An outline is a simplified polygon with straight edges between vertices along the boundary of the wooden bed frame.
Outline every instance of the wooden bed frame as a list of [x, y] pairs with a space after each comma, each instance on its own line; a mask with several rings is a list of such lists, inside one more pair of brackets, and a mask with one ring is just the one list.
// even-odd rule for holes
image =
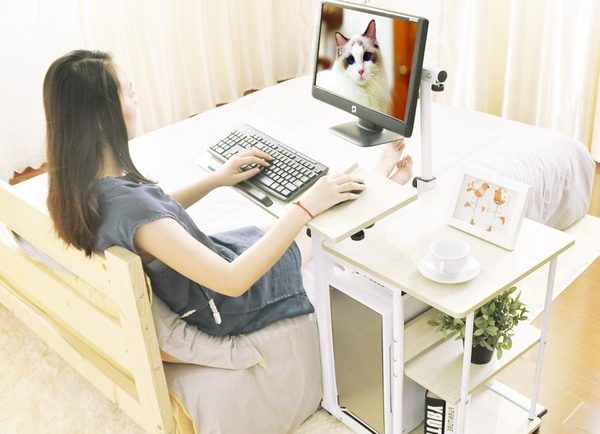
[[0, 222], [69, 271], [62, 272], [43, 264], [7, 240], [0, 239], [0, 302], [13, 313], [102, 393], [149, 433], [168, 433], [183, 432], [175, 423], [150, 307], [151, 290], [138, 256], [121, 247], [113, 247], [88, 259], [81, 251], [67, 246], [56, 236], [48, 213], [18, 195], [10, 185], [0, 181]]

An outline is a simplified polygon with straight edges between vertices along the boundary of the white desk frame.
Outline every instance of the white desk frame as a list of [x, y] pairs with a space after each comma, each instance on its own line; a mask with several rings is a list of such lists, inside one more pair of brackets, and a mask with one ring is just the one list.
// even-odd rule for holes
[[[359, 264], [353, 264], [323, 250], [323, 242], [332, 241], [337, 243], [357, 231], [401, 208], [412, 201], [417, 194], [404, 194], [405, 197], [393, 204], [388, 204], [371, 215], [367, 213], [340, 228], [334, 222], [345, 214], [337, 210], [333, 219], [328, 216], [320, 216], [309, 224], [312, 234], [315, 289], [316, 294], [315, 307], [319, 328], [323, 391], [322, 407], [358, 433], [372, 433], [338, 406], [331, 322], [331, 310], [329, 294], [329, 283], [334, 272], [334, 262], [340, 263], [347, 268], [355, 270], [392, 291], [392, 362], [391, 382], [384, 385], [386, 408], [384, 417], [386, 433], [402, 434], [403, 418], [402, 409], [405, 354], [404, 311], [402, 290], [419, 298], [417, 293], [387, 280], [382, 280]], [[467, 335], [462, 363], [460, 397], [458, 411], [459, 434], [465, 434], [470, 403], [469, 382], [471, 367], [470, 361], [474, 313], [478, 306], [474, 305], [465, 315]], [[526, 405], [531, 420], [535, 420], [537, 413], [537, 403], [544, 351], [545, 347], [556, 265], [556, 259], [559, 251], [549, 257], [551, 266], [548, 278], [546, 301], [544, 312], [544, 323], [540, 340], [532, 398]], [[428, 192], [435, 184], [435, 180], [428, 171], [431, 169], [431, 159], [425, 162], [425, 173], [432, 182], [419, 183], [420, 196], [426, 197], [436, 194], [435, 190]], [[514, 393], [513, 391], [492, 380], [486, 386], [500, 394]], [[276, 215], [281, 211], [283, 204], [278, 203], [266, 210]], [[372, 176], [360, 166], [356, 171], [364, 177]], [[429, 127], [426, 114], [422, 126]], [[428, 113], [427, 102], [422, 110]], [[391, 408], [399, 408], [400, 411], [391, 412]], [[431, 140], [429, 133], [425, 132], [427, 140]], [[430, 84], [426, 82], [424, 88], [429, 89]], [[346, 210], [346, 215], [354, 213], [350, 210]], [[520, 403], [515, 397], [512, 402]], [[386, 182], [383, 188], [389, 188]]]
[[[296, 102], [295, 116], [301, 117], [309, 110], [311, 114], [310, 134], [296, 122], [289, 121], [289, 112], [284, 116], [278, 108], [283, 104], [290, 103], [285, 90], [295, 91], [299, 86], [308, 89], [309, 80], [285, 83], [253, 94], [229, 105], [169, 127], [147, 134], [132, 142], [131, 148], [138, 167], [156, 179], [161, 179], [161, 184], [168, 190], [193, 182], [203, 173], [194, 160], [200, 157], [198, 142], [214, 143], [237, 124], [253, 120], [258, 112], [272, 124], [281, 124], [281, 130], [297, 136], [296, 143], [275, 132], [265, 131], [316, 158], [322, 159], [312, 151], [320, 147], [318, 141], [327, 142], [327, 147], [337, 151], [345, 145], [327, 132], [327, 126], [347, 120], [347, 115], [312, 100], [307, 90]], [[419, 299], [419, 294], [400, 285], [401, 281], [392, 277], [376, 275], [352, 258], [345, 260], [339, 253], [333, 254], [323, 246], [322, 241], [331, 239], [335, 242], [398, 210], [415, 198], [409, 195], [372, 216], [363, 215], [359, 218], [361, 227], [349, 226], [344, 229], [337, 228], [337, 218], [319, 220], [320, 216], [310, 223], [313, 235], [317, 318], [319, 322], [323, 366], [324, 408], [340, 419], [357, 432], [366, 432], [364, 427], [341, 411], [337, 405], [335, 378], [331, 340], [330, 314], [328, 281], [332, 274], [334, 262], [339, 262], [359, 271], [393, 291], [393, 390], [392, 405], [396, 408], [401, 405], [402, 397], [405, 351], [405, 334], [403, 312], [402, 289]], [[548, 321], [548, 314], [554, 280], [554, 271], [550, 271], [548, 279], [548, 293], [534, 388], [529, 414], [534, 417]], [[386, 432], [400, 433], [402, 425], [402, 412], [394, 412], [390, 422], [386, 416]], [[368, 247], [372, 234], [385, 222], [381, 221], [366, 233], [366, 240], [355, 244]], [[468, 409], [468, 390], [461, 383], [461, 396], [465, 404], [463, 408]], [[420, 196], [415, 205], [441, 188], [443, 184], [439, 182], [436, 188]], [[338, 233], [332, 238], [331, 233], [318, 231], [320, 227], [331, 228]], [[175, 136], [180, 147], [179, 152], [173, 152], [171, 144]], [[548, 259], [552, 264], [551, 269], [556, 269], [557, 250], [554, 256]], [[276, 207], [271, 207], [268, 211], [277, 215]], [[366, 204], [366, 196], [357, 201]], [[337, 212], [344, 214], [343, 207], [339, 207]], [[298, 140], [302, 141], [302, 146], [296, 146]], [[500, 388], [495, 383], [489, 387]], [[399, 210], [404, 212], [413, 206]], [[470, 370], [467, 362], [464, 370]], [[472, 315], [468, 321], [472, 324]]]
[[[371, 432], [346, 414], [338, 407], [336, 400], [337, 395], [332, 347], [329, 296], [329, 290], [327, 284], [327, 268], [335, 261], [346, 267], [357, 271], [386, 287], [393, 293], [393, 337], [392, 408], [401, 408], [404, 371], [404, 352], [405, 344], [402, 290], [418, 298], [419, 294], [409, 288], [391, 285], [388, 279], [383, 280], [355, 262], [345, 260], [342, 253], [333, 259], [327, 257], [333, 248], [328, 248], [328, 252], [323, 252], [320, 238], [314, 238], [315, 259], [322, 265], [315, 269], [315, 279], [317, 298], [317, 311], [321, 341], [324, 392], [323, 407], [358, 433], [367, 433]], [[538, 401], [544, 353], [546, 343], [552, 297], [554, 287], [558, 254], [573, 244], [573, 241], [563, 243], [561, 248], [549, 254], [546, 260], [532, 268], [530, 272], [547, 262], [550, 264], [547, 281], [543, 321], [539, 343], [531, 400], [524, 403], [511, 396], [514, 391], [493, 380], [484, 385], [502, 395], [510, 394], [506, 398], [528, 412], [529, 419], [534, 422], [531, 426], [537, 428], [540, 422], [537, 418], [539, 411]], [[469, 416], [470, 393], [471, 353], [474, 313], [479, 305], [474, 304], [466, 314], [466, 330], [465, 349], [463, 353], [458, 416], [458, 434], [467, 433], [467, 420]], [[402, 433], [402, 411], [393, 412], [391, 423], [386, 419], [386, 432]]]
[[[313, 231], [313, 246], [315, 269], [316, 308], [319, 325], [324, 397], [323, 407], [357, 432], [371, 432], [340, 409], [337, 402], [337, 395], [331, 326], [331, 311], [328, 283], [333, 273], [333, 260], [323, 250], [323, 238]], [[395, 288], [388, 282], [382, 282], [367, 270], [345, 263], [346, 267], [354, 268], [393, 292], [392, 323], [392, 380], [387, 389], [392, 388], [391, 408], [402, 408], [405, 348], [403, 299], [401, 295], [403, 288]], [[550, 313], [550, 309], [555, 280], [557, 259], [559, 251], [549, 258], [550, 265], [547, 282], [543, 321], [536, 363], [533, 388], [528, 407], [520, 400], [510, 397], [515, 395], [512, 390], [494, 380], [488, 382], [486, 386], [509, 399], [529, 412], [529, 419], [533, 421], [539, 413], [538, 398]], [[415, 179], [417, 190], [420, 195], [434, 188], [436, 180], [432, 173], [431, 130], [431, 87], [437, 75], [434, 70], [424, 68], [420, 87], [421, 129], [421, 176]], [[475, 307], [466, 314], [466, 335], [462, 363], [460, 394], [460, 400], [458, 406], [458, 434], [465, 434], [467, 427], [467, 419], [469, 414], [471, 358]], [[386, 411], [385, 430], [395, 434], [402, 433], [402, 411], [395, 411], [390, 414]], [[337, 261], [342, 262], [339, 257]]]
[[432, 150], [431, 115], [432, 93], [432, 86], [437, 86], [443, 89], [443, 85], [437, 78], [440, 74], [433, 68], [424, 66], [420, 83], [420, 96], [419, 103], [420, 107], [421, 157], [421, 173], [419, 177], [415, 178], [416, 185], [414, 184], [419, 194], [425, 193], [427, 191], [435, 188], [436, 182], [433, 172], [432, 163], [433, 157]]

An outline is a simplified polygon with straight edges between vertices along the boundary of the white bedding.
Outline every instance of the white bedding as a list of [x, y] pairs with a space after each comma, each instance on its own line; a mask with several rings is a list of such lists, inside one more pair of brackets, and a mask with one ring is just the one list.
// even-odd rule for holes
[[435, 104], [434, 117], [435, 132], [434, 145], [434, 168], [438, 174], [463, 163], [473, 163], [499, 175], [520, 181], [531, 186], [526, 216], [531, 219], [559, 229], [568, 227], [586, 214], [591, 197], [591, 190], [595, 169], [595, 163], [586, 147], [578, 141], [559, 133], [482, 113], [463, 110]]
[[[589, 205], [595, 164], [589, 152], [582, 143], [563, 134], [478, 112], [464, 110], [440, 104], [432, 104], [433, 175], [439, 177], [450, 169], [467, 164], [476, 164], [497, 174], [523, 182], [532, 187], [526, 217], [560, 229], [566, 228], [585, 215]], [[373, 164], [379, 152], [378, 148], [359, 148], [335, 136], [327, 129], [332, 125], [354, 119], [351, 115], [314, 99], [310, 94], [310, 81], [308, 77], [301, 77], [254, 93], [219, 109], [209, 111], [183, 122], [143, 136], [131, 145], [135, 161], [143, 160], [143, 165], [168, 188], [190, 181], [203, 173], [194, 163], [206, 148], [241, 123], [247, 122], [266, 127], [274, 137], [284, 134], [318, 151], [322, 150], [352, 159], [367, 167]], [[229, 189], [218, 189], [192, 209], [205, 231], [211, 232], [247, 223], [268, 221], [271, 217]], [[414, 159], [414, 175], [420, 173], [420, 136], [418, 112], [413, 136], [407, 139], [407, 151]], [[151, 158], [147, 147], [152, 147], [158, 158]]]

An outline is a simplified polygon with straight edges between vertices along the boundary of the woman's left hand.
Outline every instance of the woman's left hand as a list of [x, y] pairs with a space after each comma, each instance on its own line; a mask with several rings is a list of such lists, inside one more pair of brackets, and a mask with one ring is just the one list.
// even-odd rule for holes
[[[225, 186], [231, 186], [248, 179], [256, 175], [261, 171], [259, 166], [266, 167], [270, 166], [269, 162], [273, 159], [270, 155], [256, 148], [248, 148], [232, 156], [220, 167], [215, 171], [215, 175], [219, 180], [219, 184]], [[251, 168], [244, 167], [251, 164], [258, 166]]]

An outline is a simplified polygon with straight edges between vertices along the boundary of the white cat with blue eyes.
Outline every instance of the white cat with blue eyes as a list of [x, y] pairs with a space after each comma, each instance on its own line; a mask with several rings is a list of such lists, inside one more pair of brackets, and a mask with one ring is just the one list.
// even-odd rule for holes
[[317, 79], [317, 85], [357, 103], [384, 113], [390, 113], [391, 99], [382, 57], [376, 37], [376, 31], [375, 20], [371, 20], [363, 34], [347, 38], [339, 32], [335, 34], [337, 50], [337, 57], [331, 70], [320, 72]]

